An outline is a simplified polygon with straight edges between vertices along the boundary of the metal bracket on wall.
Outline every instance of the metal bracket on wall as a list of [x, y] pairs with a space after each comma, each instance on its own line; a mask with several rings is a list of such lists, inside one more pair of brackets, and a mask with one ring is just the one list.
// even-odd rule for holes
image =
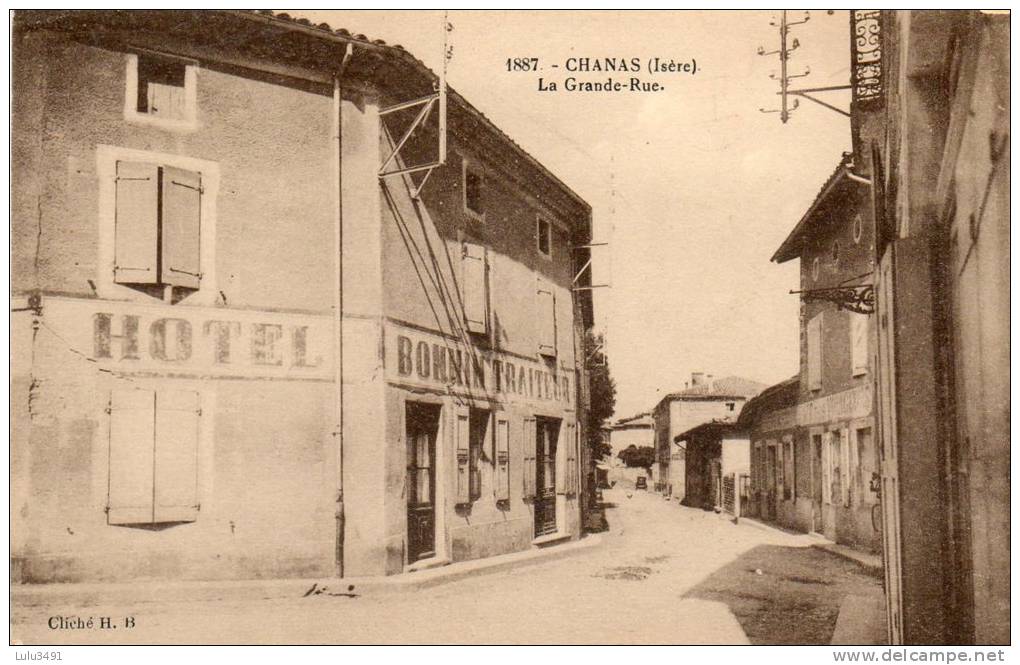
[[[447, 20], [447, 13], [444, 12], [442, 22], [442, 67], [433, 93], [420, 98], [392, 105], [378, 111], [381, 118], [396, 112], [421, 107], [416, 117], [405, 131], [387, 158], [383, 161], [378, 174], [379, 178], [424, 172], [424, 176], [415, 184], [412, 179], [413, 190], [411, 194], [413, 199], [418, 199], [433, 170], [446, 164], [447, 150], [447, 67], [452, 54], [452, 47], [448, 46], [447, 34], [454, 28]], [[422, 165], [403, 166], [387, 171], [416, 130], [423, 126], [436, 106], [438, 107], [438, 155], [434, 161]]]
[[875, 310], [875, 295], [873, 285], [869, 284], [846, 286], [807, 290], [791, 290], [789, 294], [800, 294], [804, 302], [820, 301], [833, 302], [838, 308], [861, 314], [873, 314]]

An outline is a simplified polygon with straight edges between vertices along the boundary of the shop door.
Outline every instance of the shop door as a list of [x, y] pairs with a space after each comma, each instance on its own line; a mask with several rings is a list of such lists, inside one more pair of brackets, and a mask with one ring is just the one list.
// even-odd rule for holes
[[439, 417], [439, 407], [419, 404], [408, 404], [406, 408], [407, 474], [407, 526], [408, 564], [435, 555], [435, 448]]
[[535, 532], [536, 537], [557, 532], [556, 517], [556, 453], [559, 425], [559, 420], [537, 418], [536, 423], [536, 496], [534, 506]]
[[893, 289], [893, 269], [894, 247], [890, 246], [880, 262], [876, 290], [876, 305], [878, 320], [878, 379], [879, 431], [878, 443], [880, 463], [883, 547], [886, 597], [887, 601], [889, 644], [902, 644], [902, 606], [899, 497], [898, 490], [897, 432], [896, 415], [895, 339]]

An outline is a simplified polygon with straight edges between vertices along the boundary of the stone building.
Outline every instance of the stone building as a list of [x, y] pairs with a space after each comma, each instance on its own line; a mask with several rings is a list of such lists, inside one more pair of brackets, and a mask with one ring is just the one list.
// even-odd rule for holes
[[[844, 154], [810, 207], [772, 257], [777, 264], [799, 258], [801, 303], [799, 392], [795, 412], [796, 436], [775, 449], [775, 467], [786, 469], [790, 452], [793, 456], [793, 475], [797, 482], [794, 494], [810, 501], [795, 502], [798, 522], [836, 542], [877, 551], [880, 547], [880, 527], [872, 518], [872, 509], [879, 501], [870, 481], [877, 468], [873, 413], [873, 367], [872, 360], [874, 317], [867, 314], [867, 305], [842, 299], [847, 288], [869, 283], [874, 264], [874, 235], [866, 207], [868, 193], [854, 177], [854, 155]], [[775, 472], [768, 471], [770, 450], [766, 449], [765, 471], [754, 476], [772, 485]]]
[[[590, 235], [590, 206], [457, 94], [449, 91], [445, 127], [424, 123], [397, 155], [388, 158], [420, 106], [407, 110], [408, 100], [437, 99], [437, 77], [402, 48], [273, 13], [238, 11], [17, 12], [13, 22], [11, 508], [13, 578], [29, 582], [383, 575], [525, 549], [579, 537], [586, 379], [575, 352], [593, 316], [589, 297], [570, 288]], [[425, 183], [410, 169], [439, 143], [449, 155]]]
[[651, 411], [655, 426], [655, 441], [657, 465], [656, 482], [659, 490], [682, 502], [685, 496], [686, 470], [683, 447], [675, 445], [676, 437], [697, 425], [717, 419], [736, 419], [744, 403], [767, 386], [762, 383], [734, 376], [713, 380], [713, 376], [694, 371], [690, 382], [683, 390], [669, 394], [662, 398]]

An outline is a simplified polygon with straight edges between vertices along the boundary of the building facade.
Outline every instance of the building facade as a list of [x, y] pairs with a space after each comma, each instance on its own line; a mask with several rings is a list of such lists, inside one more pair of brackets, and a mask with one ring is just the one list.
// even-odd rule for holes
[[632, 445], [638, 447], [655, 447], [654, 430], [654, 420], [649, 412], [619, 419], [609, 427], [609, 443], [612, 450], [609, 462], [611, 466], [623, 466], [623, 463], [618, 454]]
[[[880, 523], [872, 517], [879, 500], [872, 481], [878, 467], [873, 414], [873, 378], [874, 318], [862, 304], [842, 300], [845, 287], [868, 282], [874, 265], [874, 233], [867, 219], [867, 190], [855, 179], [853, 155], [846, 153], [806, 213], [772, 258], [779, 263], [799, 258], [801, 303], [799, 392], [795, 413], [797, 432], [792, 443], [794, 477], [808, 481], [803, 485], [811, 502], [801, 501], [799, 522], [809, 522], [809, 528], [836, 542], [876, 552], [880, 547]], [[764, 473], [756, 475], [770, 484], [769, 453], [766, 448]], [[786, 442], [774, 465], [786, 469]]]
[[749, 500], [746, 514], [802, 531], [811, 531], [812, 499], [810, 475], [797, 472], [795, 443], [799, 436], [796, 420], [796, 407], [800, 391], [799, 375], [767, 389], [746, 403], [737, 422], [749, 434], [750, 444]]
[[668, 394], [659, 401], [652, 411], [654, 423], [657, 469], [656, 483], [658, 490], [682, 502], [685, 498], [686, 468], [684, 447], [673, 444], [677, 436], [697, 425], [717, 419], [737, 419], [744, 403], [763, 389], [766, 385], [743, 378], [732, 376], [714, 380], [712, 376], [699, 372], [694, 372], [690, 383], [681, 391]]
[[748, 434], [733, 420], [714, 420], [697, 426], [679, 434], [673, 443], [685, 449], [685, 469], [686, 475], [684, 504], [709, 510], [713, 509], [734, 512], [733, 502], [739, 501], [741, 479], [750, 473], [750, 449]]
[[[15, 579], [28, 582], [382, 575], [521, 550], [579, 536], [581, 528], [586, 380], [575, 351], [591, 318], [590, 300], [572, 291], [577, 246], [590, 242], [590, 207], [457, 94], [449, 93], [446, 164], [435, 169], [425, 187], [408, 172], [380, 178], [402, 132], [400, 103], [433, 93], [437, 78], [401, 48], [264, 12], [18, 12], [14, 24], [12, 144], [12, 567]], [[389, 164], [399, 170], [411, 166], [440, 131], [426, 127]]]
[[867, 157], [876, 230], [877, 388], [886, 578], [890, 638], [893, 643], [1010, 644], [1010, 464], [1009, 393], [1010, 111], [1009, 16], [966, 11], [857, 11], [851, 19], [874, 38], [854, 47], [871, 63], [872, 84], [855, 88], [851, 122], [855, 128], [880, 123], [886, 130], [869, 140], [865, 132], [856, 148]]

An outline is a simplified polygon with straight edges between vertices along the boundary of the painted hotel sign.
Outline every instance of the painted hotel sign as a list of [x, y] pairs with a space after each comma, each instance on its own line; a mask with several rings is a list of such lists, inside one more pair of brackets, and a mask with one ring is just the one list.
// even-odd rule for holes
[[559, 369], [551, 362], [547, 363], [483, 349], [437, 335], [391, 324], [387, 326], [386, 349], [386, 365], [387, 379], [393, 383], [424, 387], [476, 398], [503, 401], [553, 402], [565, 406], [572, 405], [574, 384], [570, 372]]
[[101, 367], [123, 372], [145, 372], [203, 377], [266, 377], [332, 379], [331, 319], [327, 316], [203, 307], [173, 306], [87, 299], [44, 297], [42, 323], [73, 350], [92, 359]]

